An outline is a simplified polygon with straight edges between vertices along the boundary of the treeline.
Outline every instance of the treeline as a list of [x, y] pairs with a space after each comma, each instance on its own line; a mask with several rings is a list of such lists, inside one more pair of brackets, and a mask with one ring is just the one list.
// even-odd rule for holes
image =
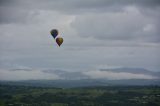
[[0, 106], [129, 106], [160, 106], [160, 87], [158, 86], [123, 86], [97, 87], [77, 88], [64, 89], [62, 88], [48, 88], [38, 87], [18, 86], [0, 85]]

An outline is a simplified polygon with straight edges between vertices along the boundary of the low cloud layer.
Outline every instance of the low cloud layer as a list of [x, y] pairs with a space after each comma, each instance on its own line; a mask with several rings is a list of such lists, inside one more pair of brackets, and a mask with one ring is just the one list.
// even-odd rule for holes
[[[39, 70], [31, 69], [33, 70], [23, 69], [5, 70], [0, 70], [0, 80], [40, 80], [38, 79], [47, 80], [55, 80], [59, 79], [64, 80], [73, 80], [90, 79], [98, 79], [115, 80], [120, 80], [137, 79], [159, 79], [159, 76], [156, 76], [160, 73], [153, 72], [146, 70], [142, 69], [142, 71], [140, 71], [145, 73], [134, 72], [130, 71], [133, 68], [129, 68], [131, 69], [127, 71], [125, 70], [123, 71], [118, 69], [107, 71], [106, 72], [107, 68], [105, 71], [100, 70], [90, 71], [78, 72], [74, 72], [59, 70], [50, 70], [52, 69]], [[117, 71], [115, 70], [119, 70], [119, 72]]]
[[96, 70], [98, 71], [92, 71], [84, 72], [85, 75], [87, 75], [92, 79], [102, 79], [115, 80], [130, 79], [156, 79], [158, 78], [150, 75], [140, 74], [136, 74], [124, 72], [118, 72], [120, 73], [108, 71], [107, 72], [101, 71]]
[[13, 71], [7, 70], [0, 70], [0, 80], [7, 80], [11, 81], [18, 80], [38, 80], [42, 79], [45, 80], [43, 79], [47, 80], [45, 79], [49, 80], [60, 79], [58, 75], [54, 74], [43, 73], [43, 72], [39, 70], [35, 70], [29, 71], [27, 69], [27, 72], [24, 68], [24, 70], [22, 69], [20, 70], [13, 70], [15, 71], [11, 70]]

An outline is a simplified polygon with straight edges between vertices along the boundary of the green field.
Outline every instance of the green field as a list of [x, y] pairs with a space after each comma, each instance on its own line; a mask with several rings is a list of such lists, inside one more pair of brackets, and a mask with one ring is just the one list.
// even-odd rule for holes
[[99, 87], [95, 87], [75, 88], [70, 88], [66, 89], [62, 88], [52, 88], [36, 87], [18, 86], [4, 85], [0, 85], [0, 106], [160, 106], [160, 87], [156, 86], [119, 86]]

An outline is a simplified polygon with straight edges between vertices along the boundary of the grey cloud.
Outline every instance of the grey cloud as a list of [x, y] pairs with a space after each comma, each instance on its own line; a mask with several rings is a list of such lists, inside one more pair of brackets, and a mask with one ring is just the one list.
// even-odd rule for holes
[[155, 72], [142, 68], [132, 68], [124, 67], [120, 67], [122, 68], [118, 68], [106, 69], [100, 69], [100, 71], [110, 71], [108, 72], [112, 71], [110, 72], [121, 73], [122, 72], [136, 74], [143, 74], [153, 76], [159, 78], [160, 78], [160, 72]]
[[20, 24], [18, 23], [23, 23], [24, 24], [28, 21], [31, 16], [28, 11], [21, 9], [16, 9], [12, 8], [14, 9], [10, 8], [9, 9], [2, 7], [0, 7], [0, 15], [1, 13], [0, 19], [0, 23], [3, 24], [7, 24], [11, 23], [9, 24], [15, 23]]
[[[102, 8], [107, 6], [118, 5], [137, 5], [149, 7], [155, 7], [160, 5], [160, 1], [158, 0], [133, 0], [135, 1], [131, 0], [121, 0], [117, 1], [109, 0], [98, 0], [100, 1], [94, 0], [81, 0], [83, 1], [75, 0], [66, 0], [68, 1], [62, 0], [49, 0], [45, 1], [41, 0], [33, 0], [35, 1], [29, 0], [25, 1], [17, 0], [11, 1], [13, 0], [1, 0], [0, 3], [1, 1], [1, 6], [13, 6], [17, 7], [17, 5], [19, 6], [23, 6], [31, 8], [35, 8], [39, 7], [37, 8], [48, 9], [54, 9], [59, 8], [57, 9], [78, 8], [99, 8], [97, 7]], [[37, 4], [39, 5], [36, 5]]]
[[57, 75], [62, 79], [72, 80], [83, 79], [88, 79], [89, 77], [81, 72], [74, 72], [59, 70], [43, 70], [44, 73], [56, 74]]
[[98, 14], [99, 13], [93, 13], [85, 15], [77, 16], [73, 22], [72, 23], [72, 27], [78, 32], [79, 36], [86, 37], [90, 37], [103, 40], [115, 40], [132, 41], [142, 42], [155, 42], [155, 43], [160, 41], [159, 33], [159, 19], [156, 19], [151, 16], [144, 14], [136, 7], [132, 6], [127, 6], [129, 7], [125, 7], [123, 11], [115, 13], [111, 12]]
[[158, 78], [151, 75], [139, 74], [128, 73], [124, 72], [119, 73], [108, 71], [107, 72], [101, 71], [90, 71], [83, 73], [87, 75], [91, 77], [89, 78], [96, 79], [103, 79], [114, 80], [129, 79], [156, 79]]
[[29, 0], [25, 1], [17, 0], [1, 0], [0, 7], [0, 15], [1, 13], [0, 22], [2, 23], [6, 22], [7, 23], [14, 21], [12, 22], [31, 20], [26, 18], [31, 14], [28, 14], [32, 11], [33, 12], [39, 10], [45, 10], [62, 12], [64, 14], [77, 14], [93, 12], [94, 13], [103, 13], [109, 11], [107, 12], [122, 11], [124, 6], [133, 5], [140, 7], [147, 8], [155, 9], [153, 8], [159, 7], [160, 3], [159, 0], [122, 0], [118, 1], [108, 0], [98, 0], [100, 1], [94, 0], [85, 0], [81, 1], [77, 0], [66, 0], [68, 1], [62, 0], [53, 0], [55, 1], [49, 0], [45, 1], [41, 0], [35, 0], [33, 1]]
[[21, 68], [23, 69], [11, 69], [8, 71], [34, 71], [31, 69], [25, 69]]
[[4, 69], [0, 69], [0, 80], [13, 80], [11, 81], [16, 80], [32, 80], [45, 79], [49, 79], [47, 80], [52, 79], [52, 80], [55, 79], [60, 79], [59, 76], [58, 76], [54, 74], [52, 74], [44, 73], [39, 70], [25, 71], [26, 70], [16, 71], [12, 71]]

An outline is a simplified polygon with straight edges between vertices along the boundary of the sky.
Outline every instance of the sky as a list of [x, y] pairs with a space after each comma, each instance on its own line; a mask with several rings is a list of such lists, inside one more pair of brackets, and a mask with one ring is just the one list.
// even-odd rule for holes
[[[69, 72], [82, 72], [86, 75], [91, 76], [91, 78], [103, 77], [111, 79], [121, 79], [127, 75], [126, 79], [133, 78], [146, 78], [150, 79], [154, 76], [137, 75], [128, 73], [122, 73], [118, 74], [98, 71], [101, 69], [105, 69], [121, 67], [142, 68], [152, 71], [156, 71], [160, 72], [160, 29], [160, 0], [0, 0], [0, 80], [45, 79], [62, 79], [56, 74], [45, 73], [43, 70], [63, 70]], [[59, 48], [50, 33], [50, 29], [59, 29], [59, 36], [63, 37], [64, 41], [60, 48]]]

